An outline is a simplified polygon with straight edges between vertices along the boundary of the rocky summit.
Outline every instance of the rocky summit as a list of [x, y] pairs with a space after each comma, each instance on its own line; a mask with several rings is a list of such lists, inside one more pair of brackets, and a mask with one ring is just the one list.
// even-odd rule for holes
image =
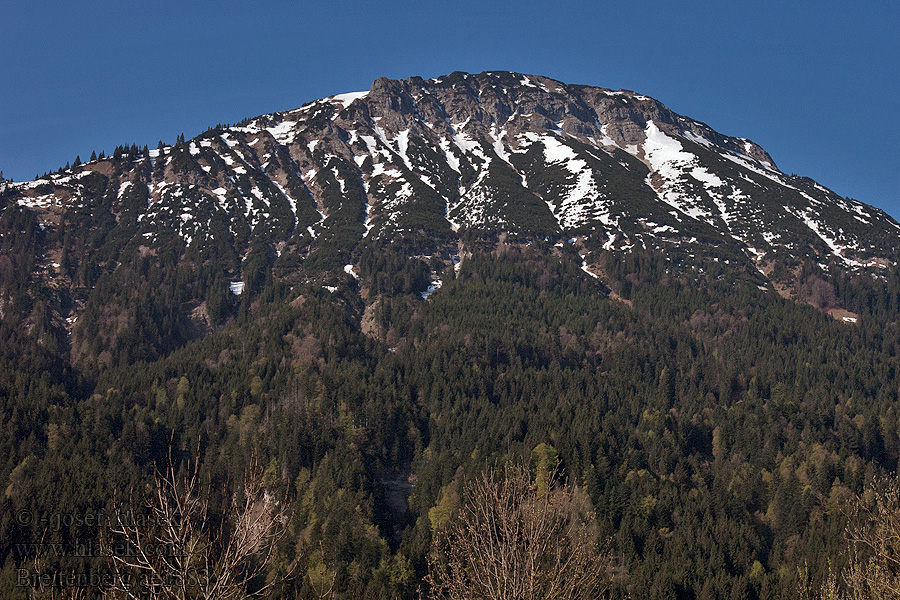
[[[637, 249], [663, 249], [673, 271], [699, 268], [697, 258], [720, 260], [783, 290], [789, 288], [804, 264], [851, 272], [867, 269], [875, 273], [897, 263], [899, 224], [881, 210], [836, 194], [810, 179], [782, 173], [767, 152], [750, 140], [726, 136], [695, 120], [675, 113], [655, 99], [630, 91], [566, 84], [545, 77], [507, 72], [489, 72], [473, 75], [458, 72], [434, 79], [376, 80], [368, 91], [331, 96], [288, 111], [248, 119], [235, 126], [217, 126], [190, 140], [154, 149], [118, 148], [113, 156], [87, 162], [29, 182], [2, 184], [1, 203], [32, 210], [47, 241], [33, 268], [45, 281], [74, 295], [61, 315], [73, 323], [92, 281], [76, 275], [71, 255], [93, 257], [83, 269], [111, 267], [129, 256], [154, 254], [164, 247], [177, 253], [205, 250], [234, 257], [225, 275], [238, 283], [244, 279], [241, 263], [255, 242], [270, 246], [288, 268], [313, 260], [318, 273], [352, 271], [356, 248], [407, 242], [410, 255], [440, 256], [449, 264], [465, 255], [464, 236], [498, 236], [524, 243], [537, 239], [573, 246], [587, 275], [602, 277], [601, 256]], [[88, 246], [66, 248], [63, 231], [78, 224], [104, 232]]]
[[254, 233], [301, 248], [315, 248], [316, 240], [331, 229], [355, 228], [357, 241], [423, 232], [447, 238], [461, 229], [507, 231], [525, 235], [597, 237], [605, 250], [623, 250], [635, 244], [722, 245], [738, 250], [764, 270], [783, 256], [806, 256], [850, 267], [874, 266], [890, 256], [900, 226], [882, 211], [838, 195], [808, 179], [782, 174], [766, 151], [747, 139], [721, 135], [702, 123], [674, 113], [658, 101], [630, 91], [566, 84], [544, 77], [503, 72], [457, 73], [436, 79], [376, 80], [369, 91], [336, 95], [291, 110], [250, 119], [235, 127], [217, 127], [179, 145], [87, 163], [53, 176], [8, 186], [8, 199], [38, 211], [43, 224], [51, 225], [66, 207], [95, 201], [99, 181], [119, 180], [113, 212], [131, 211], [148, 248], [176, 233], [188, 246], [213, 236], [213, 222], [224, 222], [238, 246]]

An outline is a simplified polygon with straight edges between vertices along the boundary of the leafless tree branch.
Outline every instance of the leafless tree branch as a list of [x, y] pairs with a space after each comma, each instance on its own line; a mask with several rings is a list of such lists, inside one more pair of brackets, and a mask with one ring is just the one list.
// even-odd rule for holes
[[603, 597], [609, 577], [608, 560], [597, 551], [597, 533], [594, 516], [587, 498], [582, 491], [571, 486], [558, 485], [541, 493], [525, 467], [507, 466], [501, 471], [488, 471], [469, 491], [470, 500], [461, 513], [444, 528], [438, 531], [429, 560], [429, 581], [433, 598], [460, 600], [473, 598], [515, 600], [573, 600]]
[[233, 496], [229, 511], [216, 527], [209, 513], [209, 488], [201, 483], [197, 459], [193, 460], [180, 474], [171, 458], [164, 472], [157, 472], [154, 490], [138, 509], [122, 507], [115, 511], [103, 544], [114, 578], [114, 584], [105, 593], [110, 600], [140, 600], [149, 599], [182, 600], [232, 600], [265, 593], [276, 582], [270, 581], [259, 584], [258, 578], [265, 575], [273, 561], [276, 545], [286, 531], [287, 508], [262, 482], [262, 470], [254, 459], [245, 473], [242, 494]]

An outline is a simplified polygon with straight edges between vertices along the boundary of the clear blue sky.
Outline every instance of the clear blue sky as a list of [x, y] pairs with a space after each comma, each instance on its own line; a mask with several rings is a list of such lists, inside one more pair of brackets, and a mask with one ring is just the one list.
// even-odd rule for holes
[[254, 2], [183, 0], [66, 2], [9, 0], [0, 5], [0, 166], [7, 179], [26, 180], [97, 150], [110, 153], [117, 144], [171, 142], [183, 131], [188, 138], [217, 123], [292, 108], [319, 97], [367, 88], [376, 77], [436, 76], [454, 71], [512, 70], [546, 75], [567, 82], [631, 89], [655, 97], [674, 110], [700, 120], [723, 133], [752, 139], [767, 149], [784, 172], [810, 176], [839, 193], [876, 205], [900, 219], [900, 3], [890, 0], [852, 2], [761, 0], [757, 2], [706, 1], [656, 2], [563, 1], [559, 2], [460, 0], [455, 2], [323, 0], [316, 1], [258, 0]]

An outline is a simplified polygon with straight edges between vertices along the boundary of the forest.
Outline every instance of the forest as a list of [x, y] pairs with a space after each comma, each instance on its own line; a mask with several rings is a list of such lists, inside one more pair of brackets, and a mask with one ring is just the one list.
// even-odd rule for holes
[[[126, 527], [110, 517], [153, 515], [147, 500], [166, 482], [192, 481], [204, 495], [203, 534], [238, 531], [224, 526], [247, 495], [246, 474], [277, 503], [284, 530], [274, 538], [265, 566], [241, 584], [267, 598], [417, 598], [441, 592], [430, 572], [447, 525], [460, 517], [485, 471], [552, 458], [554, 468], [542, 475], [576, 496], [593, 523], [591, 545], [609, 559], [608, 594], [610, 598], [794, 599], [804, 584], [823, 585], [850, 560], [844, 534], [853, 506], [896, 474], [899, 455], [900, 273], [884, 269], [878, 278], [809, 264], [797, 269], [793, 298], [785, 298], [753, 272], [726, 265], [711, 255], [678, 265], [678, 256], [638, 248], [602, 254], [599, 279], [586, 275], [575, 247], [540, 237], [502, 239], [478, 231], [461, 236], [465, 256], [415, 255], [415, 245], [366, 243], [304, 262], [253, 238], [243, 259], [227, 248], [164, 247], [152, 254], [134, 252], [125, 214], [112, 221], [102, 203], [71, 212], [56, 231], [44, 231], [25, 208], [2, 211], [0, 245], [0, 423], [0, 598], [25, 598], [78, 586], [87, 597], [100, 597], [102, 576], [116, 572], [107, 546]], [[56, 304], [66, 300], [38, 280], [32, 258], [52, 242], [64, 248], [60, 268], [83, 293], [83, 311], [69, 334], [51, 317]], [[824, 310], [839, 305], [859, 316], [855, 322], [836, 319]], [[240, 296], [228, 288], [235, 276], [245, 283]], [[422, 298], [433, 277], [441, 288]], [[352, 261], [357, 272], [331, 268]]]

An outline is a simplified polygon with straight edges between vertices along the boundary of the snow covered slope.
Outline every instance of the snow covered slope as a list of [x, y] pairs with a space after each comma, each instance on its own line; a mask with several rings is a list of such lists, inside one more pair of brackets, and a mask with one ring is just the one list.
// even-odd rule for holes
[[455, 244], [460, 231], [507, 232], [523, 238], [578, 239], [588, 264], [601, 252], [657, 247], [691, 256], [695, 252], [718, 253], [730, 260], [744, 260], [766, 275], [812, 260], [825, 268], [877, 270], [896, 263], [900, 225], [881, 210], [838, 195], [808, 179], [785, 175], [763, 149], [747, 139], [724, 136], [703, 124], [674, 113], [654, 99], [628, 91], [566, 84], [544, 77], [504, 72], [476, 74], [455, 73], [438, 79], [376, 80], [369, 91], [331, 96], [290, 111], [250, 119], [236, 126], [211, 130], [180, 144], [146, 152], [127, 151], [33, 182], [4, 184], [3, 203], [34, 209], [43, 227], [57, 228], [68, 212], [106, 204], [119, 224], [130, 223], [135, 239], [148, 251], [171, 244], [197, 248], [216, 242], [243, 256], [255, 239], [306, 258], [326, 246], [348, 249], [359, 243], [387, 243], [403, 237], [427, 245]]

